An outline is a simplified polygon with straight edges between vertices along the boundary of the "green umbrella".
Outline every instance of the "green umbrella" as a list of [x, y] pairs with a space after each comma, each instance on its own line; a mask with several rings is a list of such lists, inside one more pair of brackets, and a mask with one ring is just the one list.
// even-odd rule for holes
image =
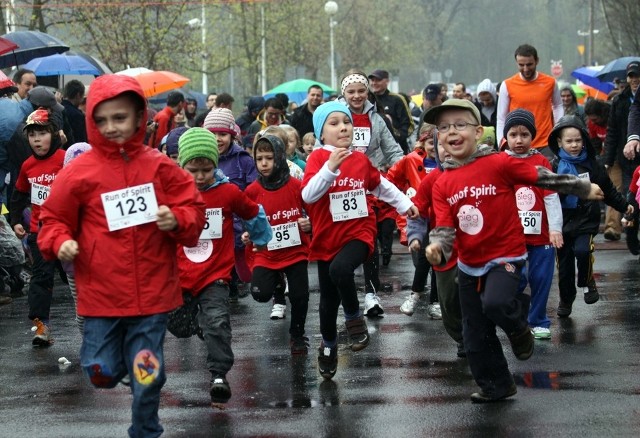
[[576, 95], [577, 98], [581, 98], [585, 96], [586, 96], [587, 93], [585, 89], [580, 86], [575, 84], [571, 84], [571, 88]]
[[283, 83], [268, 91], [264, 96], [265, 100], [272, 97], [279, 93], [283, 93], [287, 95], [291, 101], [301, 104], [306, 99], [309, 87], [312, 85], [319, 85], [323, 91], [323, 95], [325, 98], [332, 94], [336, 94], [336, 91], [331, 89], [331, 87], [320, 82], [307, 79], [297, 79]]

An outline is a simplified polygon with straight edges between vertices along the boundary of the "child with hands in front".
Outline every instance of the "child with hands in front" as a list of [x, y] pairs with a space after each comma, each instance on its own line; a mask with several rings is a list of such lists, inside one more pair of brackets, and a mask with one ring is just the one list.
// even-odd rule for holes
[[527, 253], [524, 235], [514, 200], [516, 185], [529, 184], [578, 195], [583, 198], [602, 199], [604, 195], [598, 186], [570, 175], [556, 175], [544, 167], [532, 165], [504, 154], [498, 154], [489, 146], [476, 144], [483, 132], [479, 110], [469, 100], [449, 99], [442, 105], [429, 109], [424, 116], [424, 122], [436, 125], [438, 132], [438, 142], [451, 157], [443, 163], [444, 173], [434, 184], [432, 201], [437, 225], [430, 233], [430, 243], [426, 249], [427, 258], [434, 265], [444, 264], [449, 260], [454, 242], [458, 245], [458, 273], [459, 295], [463, 319], [463, 341], [471, 372], [481, 391], [471, 394], [471, 402], [482, 403], [497, 401], [515, 395], [517, 390], [496, 332], [497, 325], [508, 335], [515, 356], [522, 361], [528, 359], [533, 352], [533, 337], [527, 322], [529, 298], [518, 290]]
[[161, 436], [163, 430], [158, 417], [161, 389], [166, 381], [163, 348], [169, 312], [182, 305], [175, 245], [195, 246], [205, 222], [205, 206], [189, 175], [178, 167], [167, 157], [144, 145], [147, 115], [146, 99], [136, 79], [119, 75], [104, 75], [94, 80], [87, 99], [87, 130], [92, 149], [77, 157], [72, 164], [61, 170], [42, 209], [40, 217], [42, 224], [38, 239], [44, 258], [73, 261], [77, 292], [77, 313], [85, 318], [80, 360], [83, 371], [95, 387], [112, 388], [122, 381], [130, 385], [133, 397], [131, 425], [128, 431], [131, 437]]
[[336, 373], [338, 364], [337, 351], [338, 344], [337, 321], [339, 306], [343, 306], [351, 351], [360, 351], [369, 344], [369, 333], [359, 305], [354, 276], [354, 270], [372, 255], [377, 229], [375, 215], [367, 200], [367, 192], [392, 205], [401, 214], [416, 217], [418, 213], [410, 199], [384, 178], [363, 153], [350, 150], [353, 134], [352, 115], [347, 107], [337, 102], [328, 102], [317, 108], [313, 115], [315, 137], [324, 145], [313, 151], [308, 158], [302, 185], [302, 196], [314, 230], [310, 248], [309, 260], [316, 261], [320, 288], [320, 326], [322, 337], [318, 358], [319, 373], [326, 379], [331, 379]]

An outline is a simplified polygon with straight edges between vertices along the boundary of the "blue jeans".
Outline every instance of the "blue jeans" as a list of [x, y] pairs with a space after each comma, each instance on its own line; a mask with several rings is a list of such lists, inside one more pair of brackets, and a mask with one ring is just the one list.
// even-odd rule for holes
[[527, 265], [523, 273], [519, 287], [519, 293], [523, 293], [528, 283], [531, 291], [531, 302], [529, 310], [528, 319], [530, 327], [539, 327], [550, 328], [550, 321], [546, 313], [546, 308], [555, 268], [555, 248], [551, 245], [536, 245], [538, 246], [527, 245], [528, 257]]
[[84, 325], [83, 343], [81, 349], [81, 365], [84, 372], [94, 386], [101, 388], [114, 388], [127, 373], [131, 378], [131, 391], [133, 395], [132, 410], [132, 424], [128, 431], [130, 437], [159, 437], [164, 431], [159, 422], [158, 413], [160, 398], [160, 391], [166, 380], [163, 351], [163, 346], [168, 317], [166, 313], [141, 317], [107, 318], [86, 317]]

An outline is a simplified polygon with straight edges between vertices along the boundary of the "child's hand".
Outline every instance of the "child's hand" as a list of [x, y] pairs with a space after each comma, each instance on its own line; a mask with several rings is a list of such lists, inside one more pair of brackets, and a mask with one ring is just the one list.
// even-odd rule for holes
[[79, 250], [77, 241], [73, 240], [68, 240], [63, 242], [58, 251], [57, 256], [59, 260], [67, 262], [71, 261], [79, 254]]
[[439, 243], [431, 243], [426, 247], [425, 254], [429, 262], [433, 265], [440, 265], [442, 258], [442, 249]]
[[328, 164], [329, 169], [334, 173], [338, 170], [341, 165], [351, 153], [350, 149], [340, 148], [335, 148], [331, 153], [329, 157]]
[[633, 205], [629, 204], [627, 207], [625, 214], [628, 215], [632, 215], [634, 211], [634, 209]]
[[416, 206], [414, 205], [413, 205], [403, 214], [412, 219], [417, 219], [419, 216], [419, 212]]
[[242, 233], [241, 238], [242, 243], [246, 246], [247, 245], [251, 243], [250, 237], [248, 231], [247, 233], [246, 231]]
[[550, 231], [549, 233], [551, 245], [555, 248], [561, 248], [563, 245], [563, 237], [561, 232], [555, 231]]
[[306, 233], [307, 233], [311, 232], [312, 226], [311, 228], [311, 223], [309, 219], [304, 217], [300, 217], [299, 219], [298, 217], [298, 225], [301, 230]]
[[418, 252], [420, 249], [420, 241], [417, 239], [413, 239], [409, 244], [409, 250], [413, 252]]
[[22, 239], [26, 234], [26, 232], [21, 224], [18, 224], [13, 227], [14, 231], [18, 239]]
[[178, 225], [177, 221], [174, 215], [168, 206], [163, 205], [158, 208], [156, 215], [157, 219], [156, 221], [158, 228], [162, 231], [171, 231], [176, 229]]
[[603, 200], [604, 198], [604, 194], [600, 187], [597, 184], [591, 183], [591, 189], [589, 195], [586, 199], [593, 200]]

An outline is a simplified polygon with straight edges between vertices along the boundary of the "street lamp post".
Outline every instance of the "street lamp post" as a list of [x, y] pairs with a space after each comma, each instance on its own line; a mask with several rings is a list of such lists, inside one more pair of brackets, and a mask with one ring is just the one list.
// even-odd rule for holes
[[204, 0], [202, 0], [201, 13], [201, 18], [193, 18], [187, 22], [190, 28], [194, 28], [200, 27], [201, 31], [201, 40], [202, 50], [201, 54], [202, 58], [201, 62], [202, 78], [202, 93], [206, 95], [208, 92], [207, 60], [206, 43], [206, 30], [205, 9], [205, 5]]
[[330, 54], [331, 76], [331, 88], [336, 91], [337, 85], [335, 58], [334, 35], [334, 27], [336, 23], [333, 18], [338, 10], [338, 4], [334, 1], [327, 1], [324, 6], [325, 13], [329, 16], [330, 38]]

